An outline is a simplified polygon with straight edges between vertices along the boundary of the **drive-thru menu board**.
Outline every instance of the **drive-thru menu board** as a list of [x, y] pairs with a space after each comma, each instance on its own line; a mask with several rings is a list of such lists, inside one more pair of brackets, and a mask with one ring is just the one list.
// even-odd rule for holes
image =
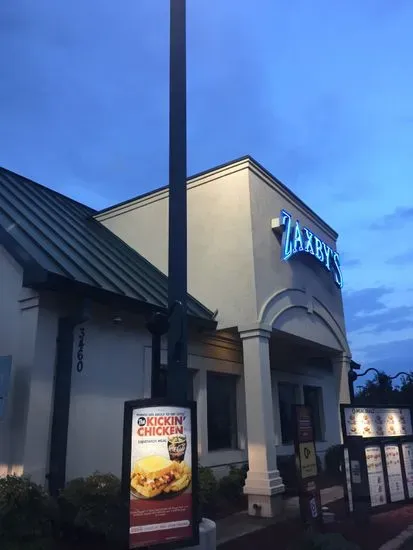
[[[408, 407], [381, 406], [371, 407], [355, 407], [351, 405], [341, 405], [341, 416], [346, 474], [350, 463], [352, 475], [346, 479], [345, 489], [348, 505], [348, 511], [356, 513], [356, 508], [361, 509], [363, 500], [369, 502], [369, 513], [404, 503], [413, 498], [413, 449], [412, 408]], [[353, 475], [352, 463], [357, 464], [358, 477]]]
[[396, 437], [413, 435], [410, 408], [357, 408], [345, 407], [346, 436], [361, 436], [366, 438], [375, 437]]
[[376, 446], [370, 446], [365, 449], [366, 460], [367, 464], [368, 479], [370, 492], [371, 507], [381, 506], [387, 502], [386, 492], [384, 478], [384, 474], [380, 447]]
[[300, 491], [299, 500], [301, 516], [304, 523], [315, 525], [322, 523], [322, 513], [320, 493], [318, 486], [318, 469], [311, 409], [305, 406], [299, 405], [293, 405], [292, 409], [295, 427], [294, 433], [294, 437], [296, 461], [298, 468], [299, 487]]
[[347, 497], [348, 505], [350, 513], [351, 512], [353, 512], [353, 500], [351, 480], [350, 462], [348, 449], [346, 447], [344, 450], [344, 465], [346, 481]]
[[413, 498], [413, 443], [402, 443], [402, 449], [403, 459], [405, 468], [406, 480], [408, 495], [409, 498]]
[[397, 445], [384, 445], [388, 477], [390, 496], [391, 502], [397, 502], [405, 499], [405, 496], [403, 484], [403, 480], [401, 468], [399, 448]]

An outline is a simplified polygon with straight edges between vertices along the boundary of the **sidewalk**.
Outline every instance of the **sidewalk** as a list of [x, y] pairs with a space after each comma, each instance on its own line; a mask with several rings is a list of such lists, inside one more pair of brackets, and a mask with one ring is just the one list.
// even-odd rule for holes
[[[336, 516], [336, 520], [332, 523], [325, 525], [325, 532], [340, 533], [348, 540], [357, 544], [361, 550], [399, 550], [402, 542], [406, 540], [408, 532], [413, 534], [413, 529], [408, 527], [413, 526], [413, 505], [409, 504], [394, 510], [371, 516], [369, 522], [361, 528], [354, 523], [354, 519], [347, 516], [341, 487], [333, 487], [322, 491], [322, 504], [327, 506]], [[265, 519], [249, 517], [246, 512], [236, 514], [217, 522], [217, 543], [220, 550], [248, 550], [255, 548], [262, 550], [273, 550], [275, 540], [279, 548], [286, 550], [294, 550], [302, 535], [302, 525], [298, 514], [298, 498], [289, 498], [286, 503], [284, 516], [274, 519]]]
[[[217, 546], [248, 534], [258, 531], [275, 524], [283, 522], [288, 522], [299, 518], [299, 501], [298, 497], [291, 497], [286, 499], [284, 514], [275, 518], [266, 519], [264, 518], [256, 518], [249, 516], [246, 511], [238, 513], [217, 521]], [[322, 505], [324, 506], [343, 498], [343, 490], [342, 486], [335, 486], [321, 490], [321, 497]]]

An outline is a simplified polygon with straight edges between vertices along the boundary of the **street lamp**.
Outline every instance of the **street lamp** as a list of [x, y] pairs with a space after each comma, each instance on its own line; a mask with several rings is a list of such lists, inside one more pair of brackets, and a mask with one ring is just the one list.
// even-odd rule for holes
[[[375, 372], [378, 376], [380, 373], [376, 368], [372, 367], [369, 368], [365, 371], [361, 373], [356, 372], [353, 366], [350, 366], [350, 369], [348, 373], [348, 377], [350, 393], [350, 402], [353, 403], [354, 399], [354, 384], [358, 378], [362, 377], [366, 375], [370, 372]], [[395, 375], [387, 377], [389, 380], [393, 380], [403, 375], [405, 376], [409, 376], [407, 372], [401, 371]]]

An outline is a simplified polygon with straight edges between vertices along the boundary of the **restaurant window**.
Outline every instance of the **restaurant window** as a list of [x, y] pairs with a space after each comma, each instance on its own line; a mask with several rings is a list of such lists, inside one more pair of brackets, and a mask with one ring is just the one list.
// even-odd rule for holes
[[304, 400], [304, 405], [311, 408], [314, 431], [314, 436], [316, 441], [324, 441], [325, 437], [324, 428], [323, 401], [322, 392], [322, 388], [314, 386], [303, 386]]
[[237, 448], [238, 444], [237, 421], [237, 376], [211, 372], [207, 372], [207, 409], [208, 431], [208, 447], [209, 451]]
[[278, 383], [279, 409], [281, 426], [282, 444], [289, 444], [293, 442], [294, 432], [294, 428], [292, 414], [292, 406], [299, 403], [299, 385], [288, 383]]

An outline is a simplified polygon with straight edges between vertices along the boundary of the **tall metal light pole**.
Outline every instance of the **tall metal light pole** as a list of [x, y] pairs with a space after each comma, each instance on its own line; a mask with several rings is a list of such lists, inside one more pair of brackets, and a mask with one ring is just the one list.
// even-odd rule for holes
[[168, 335], [168, 363], [167, 396], [175, 399], [186, 399], [187, 387], [187, 199], [186, 195], [187, 173], [187, 139], [186, 116], [186, 0], [170, 0], [170, 68], [169, 121], [169, 246], [168, 269], [168, 301], [170, 316]]

